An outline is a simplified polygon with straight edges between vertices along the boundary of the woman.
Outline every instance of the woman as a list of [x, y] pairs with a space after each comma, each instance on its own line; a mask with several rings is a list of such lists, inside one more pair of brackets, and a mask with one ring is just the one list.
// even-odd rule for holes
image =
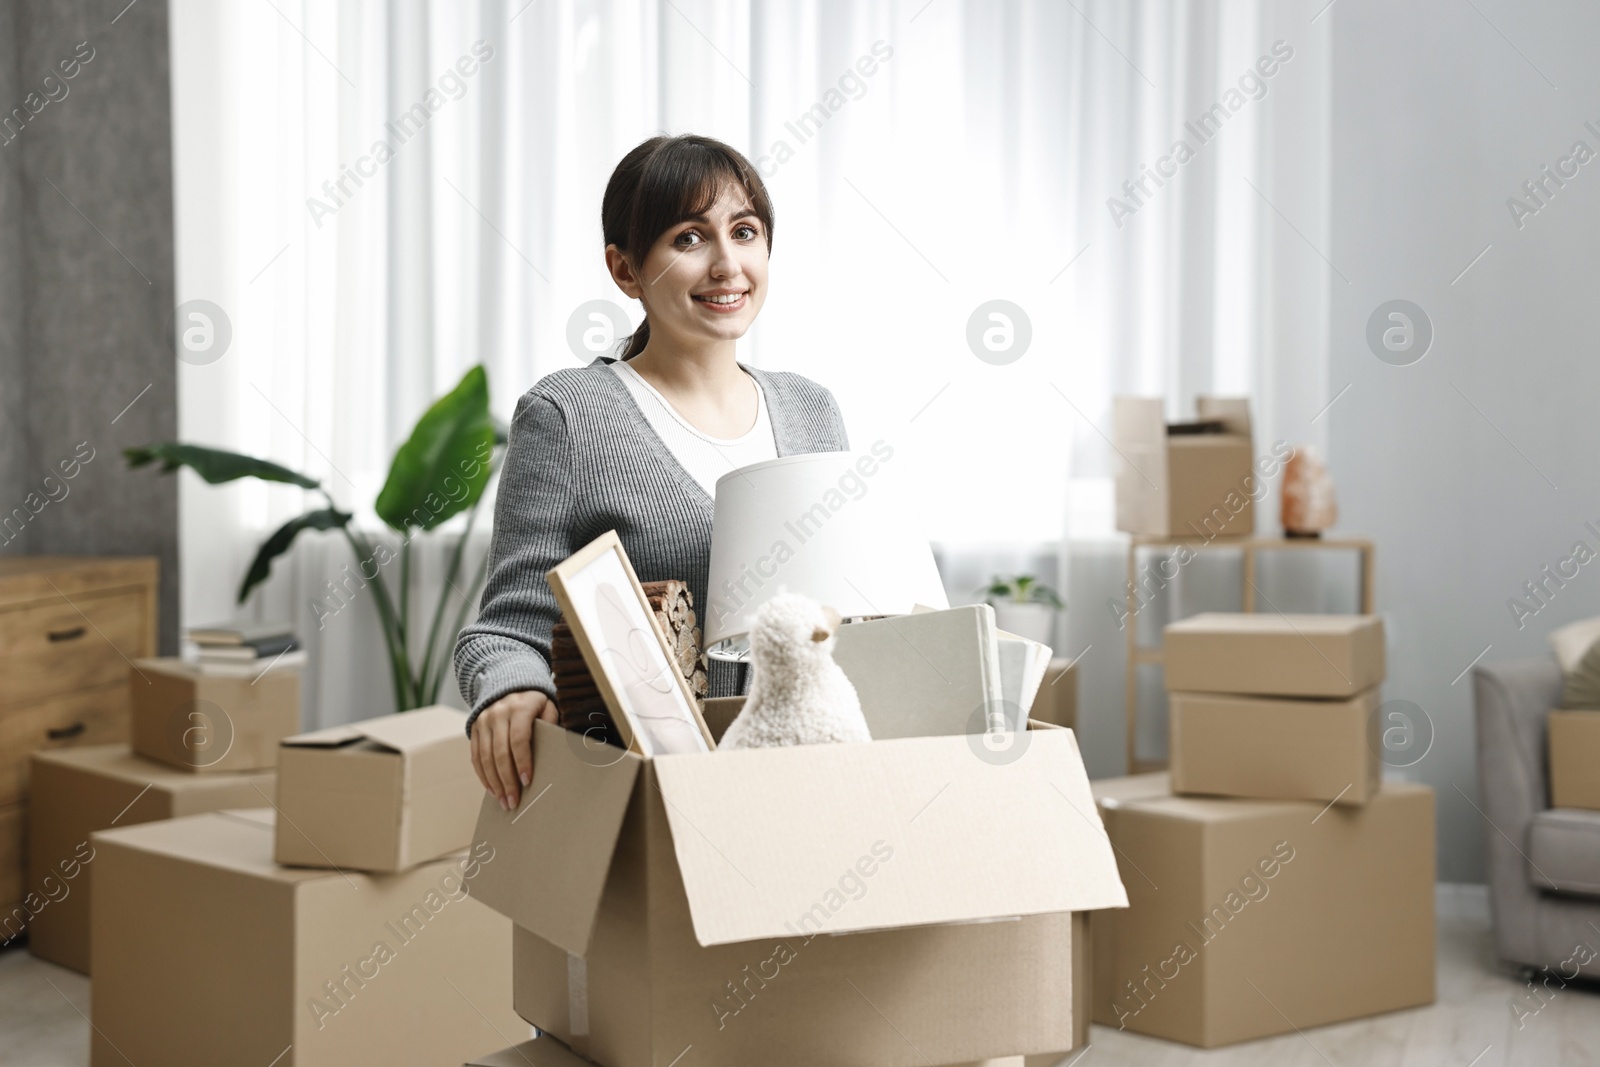
[[[509, 811], [531, 781], [533, 721], [556, 721], [549, 637], [559, 609], [544, 577], [548, 570], [604, 531], [615, 528], [641, 581], [683, 578], [703, 611], [706, 600], [715, 481], [729, 470], [778, 456], [849, 448], [842, 418], [830, 391], [796, 374], [758, 371], [736, 361], [736, 345], [764, 304], [773, 227], [772, 207], [760, 177], [741, 153], [710, 137], [653, 137], [630, 152], [615, 169], [603, 197], [602, 218], [607, 266], [618, 288], [644, 305], [645, 317], [619, 360], [603, 357], [583, 368], [558, 371], [541, 379], [517, 404], [498, 492], [487, 582], [478, 620], [461, 632], [454, 654], [460, 689], [472, 712], [468, 724], [473, 765], [485, 788]], [[713, 696], [733, 692], [733, 670], [713, 662], [709, 680]]]

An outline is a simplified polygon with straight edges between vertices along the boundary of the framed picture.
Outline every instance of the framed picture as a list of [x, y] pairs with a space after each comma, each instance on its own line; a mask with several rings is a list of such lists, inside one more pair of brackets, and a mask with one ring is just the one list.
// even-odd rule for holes
[[604, 533], [547, 573], [547, 579], [628, 750], [647, 756], [712, 751], [714, 742], [617, 535], [614, 530]]

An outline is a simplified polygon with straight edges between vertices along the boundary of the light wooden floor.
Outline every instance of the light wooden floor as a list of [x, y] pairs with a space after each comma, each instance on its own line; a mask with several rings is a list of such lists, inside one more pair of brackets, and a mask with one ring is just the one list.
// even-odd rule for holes
[[[1090, 1048], [1063, 1062], [1084, 1067], [1331, 1067], [1575, 1067], [1600, 1063], [1600, 991], [1568, 988], [1518, 1030], [1507, 1000], [1523, 988], [1516, 974], [1496, 962], [1487, 925], [1481, 917], [1453, 917], [1440, 920], [1438, 947], [1438, 1002], [1433, 1006], [1212, 1051], [1205, 1051], [1094, 1026]], [[77, 974], [34, 959], [23, 950], [0, 951], [0, 1063], [22, 1067], [86, 1067], [90, 982]]]
[[1600, 1064], [1600, 988], [1568, 986], [1518, 1030], [1509, 999], [1527, 990], [1516, 972], [1497, 961], [1486, 919], [1460, 916], [1439, 919], [1437, 1001], [1431, 1006], [1205, 1052], [1096, 1025], [1082, 1067], [1330, 1067], [1576, 1067]]

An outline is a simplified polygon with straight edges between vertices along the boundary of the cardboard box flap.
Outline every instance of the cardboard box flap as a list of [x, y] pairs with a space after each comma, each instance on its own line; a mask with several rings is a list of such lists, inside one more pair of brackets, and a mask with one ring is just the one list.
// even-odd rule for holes
[[442, 705], [409, 711], [296, 735], [282, 740], [283, 745], [299, 747], [335, 748], [363, 740], [369, 740], [397, 752], [412, 751], [441, 740], [465, 735], [466, 713]]
[[947, 736], [656, 757], [653, 764], [700, 945], [706, 946], [797, 934], [849, 932], [1126, 906], [1127, 899], [1071, 730], [1042, 730], [1006, 736], [1015, 749], [990, 752], [979, 738]]
[[314, 748], [337, 748], [367, 739], [365, 733], [355, 725], [343, 725], [304, 733], [281, 739], [280, 744], [284, 746]]
[[1248, 436], [1252, 433], [1248, 397], [1227, 397], [1197, 396], [1196, 401], [1196, 411], [1201, 420], [1220, 420], [1226, 424], [1227, 433]]
[[465, 737], [466, 713], [447, 707], [435, 706], [377, 718], [357, 724], [369, 739], [399, 752], [413, 751], [439, 741]]
[[535, 764], [532, 780], [515, 811], [503, 811], [493, 797], [485, 794], [474, 835], [474, 851], [487, 842], [495, 861], [484, 864], [470, 891], [473, 897], [551, 943], [576, 956], [584, 956], [609, 871], [612, 856], [642, 760], [638, 756], [542, 721], [535, 721]]
[[1137, 453], [1141, 459], [1135, 465], [1143, 471], [1148, 463], [1161, 462], [1164, 469], [1164, 457], [1159, 455], [1166, 441], [1166, 422], [1163, 402], [1157, 398], [1118, 396], [1113, 399], [1114, 432], [1124, 453]]
[[555, 1038], [547, 1034], [541, 1037], [523, 1042], [515, 1046], [477, 1057], [467, 1062], [463, 1067], [594, 1067], [593, 1062], [578, 1055]]

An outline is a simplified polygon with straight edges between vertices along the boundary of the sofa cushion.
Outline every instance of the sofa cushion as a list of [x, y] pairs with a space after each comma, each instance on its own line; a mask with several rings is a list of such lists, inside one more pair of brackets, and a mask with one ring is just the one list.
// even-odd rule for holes
[[1600, 638], [1600, 615], [1570, 623], [1552, 632], [1548, 638], [1563, 672], [1568, 674], [1576, 668], [1584, 655]]
[[1600, 896], [1600, 811], [1557, 808], [1539, 812], [1531, 821], [1527, 838], [1530, 881], [1538, 887], [1567, 894]]
[[1575, 666], [1564, 674], [1562, 694], [1560, 704], [1561, 709], [1584, 710], [1600, 709], [1600, 641], [1596, 641], [1583, 655]]

